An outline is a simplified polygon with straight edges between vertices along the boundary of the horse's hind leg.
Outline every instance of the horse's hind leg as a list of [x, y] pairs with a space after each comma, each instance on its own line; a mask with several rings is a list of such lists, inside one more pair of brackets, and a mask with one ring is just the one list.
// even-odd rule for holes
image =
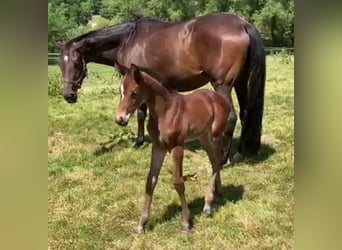
[[182, 210], [183, 224], [182, 230], [183, 232], [187, 232], [191, 229], [190, 212], [187, 205], [185, 197], [185, 188], [183, 176], [183, 165], [182, 167], [183, 162], [184, 146], [176, 146], [171, 150], [171, 154], [174, 165], [174, 171], [173, 180], [174, 186], [180, 198]]
[[[227, 163], [228, 164], [232, 164], [230, 163], [232, 162], [228, 161], [229, 155], [231, 151], [232, 142], [233, 138], [233, 134], [235, 129], [237, 119], [235, 113], [231, 112], [229, 115], [227, 125], [224, 134], [223, 138], [222, 155], [222, 159], [221, 164], [224, 165]], [[234, 116], [235, 114], [235, 118]]]
[[243, 70], [238, 79], [235, 80], [234, 87], [235, 91], [239, 104], [240, 110], [239, 114], [241, 125], [242, 127], [245, 116], [245, 112], [248, 99], [248, 89], [247, 91], [248, 76], [249, 76], [247, 71], [245, 70]]
[[[248, 77], [249, 77], [248, 73], [249, 72], [243, 71], [238, 79], [234, 85], [234, 87], [237, 97], [239, 104], [240, 109], [239, 116], [241, 124], [241, 132], [244, 125], [245, 112], [248, 99], [248, 87], [247, 89]], [[240, 136], [240, 140], [237, 151], [233, 157], [233, 162], [237, 162], [241, 160], [242, 158], [241, 154], [238, 152], [241, 152], [241, 147], [242, 141], [245, 139]]]
[[216, 91], [220, 93], [226, 97], [230, 106], [230, 112], [229, 114], [226, 129], [224, 133], [224, 138], [225, 138], [222, 143], [223, 156], [222, 159], [225, 159], [224, 165], [226, 163], [229, 157], [230, 150], [234, 132], [237, 120], [237, 116], [235, 110], [231, 94], [231, 90], [233, 85], [232, 80], [228, 80], [223, 84], [218, 84], [212, 81], [212, 85]]
[[137, 148], [143, 145], [144, 141], [144, 124], [147, 112], [147, 106], [146, 104], [142, 104], [139, 108], [137, 112], [138, 130], [137, 137], [134, 144], [134, 147]]

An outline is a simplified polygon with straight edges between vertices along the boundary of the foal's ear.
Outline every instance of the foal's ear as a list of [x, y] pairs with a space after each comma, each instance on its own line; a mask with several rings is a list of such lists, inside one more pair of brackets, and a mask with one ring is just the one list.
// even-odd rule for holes
[[134, 78], [137, 84], [138, 84], [144, 81], [140, 70], [135, 64], [131, 64], [130, 70], [133, 72]]
[[121, 75], [125, 75], [126, 74], [128, 70], [125, 66], [120, 64], [119, 62], [115, 60], [114, 65], [114, 66]]

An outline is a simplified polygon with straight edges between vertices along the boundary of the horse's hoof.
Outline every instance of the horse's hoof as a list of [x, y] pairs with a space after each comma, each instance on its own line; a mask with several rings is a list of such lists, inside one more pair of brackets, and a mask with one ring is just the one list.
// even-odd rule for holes
[[134, 148], [138, 148], [142, 146], [144, 143], [144, 138], [142, 137], [138, 137], [135, 141], [135, 143], [133, 145]]
[[243, 156], [238, 152], [237, 152], [233, 155], [232, 159], [232, 163], [234, 164], [242, 161], [243, 160]]

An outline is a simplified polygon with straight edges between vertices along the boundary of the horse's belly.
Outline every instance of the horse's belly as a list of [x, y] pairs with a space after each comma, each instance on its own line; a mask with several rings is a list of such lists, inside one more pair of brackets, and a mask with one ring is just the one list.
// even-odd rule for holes
[[180, 91], [190, 91], [201, 87], [208, 83], [209, 79], [205, 76], [203, 74], [199, 74], [199, 75], [192, 76], [190, 77], [186, 77], [179, 79], [176, 77], [171, 77], [167, 80], [163, 84], [169, 88]]

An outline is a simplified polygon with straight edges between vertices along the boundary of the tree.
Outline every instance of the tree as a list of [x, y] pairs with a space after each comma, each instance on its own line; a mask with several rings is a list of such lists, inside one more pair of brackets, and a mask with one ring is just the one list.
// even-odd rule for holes
[[261, 32], [267, 46], [293, 46], [294, 38], [294, 0], [129, 0], [125, 1], [119, 0], [87, 0], [83, 1], [73, 0], [49, 0], [49, 51], [55, 50], [52, 41], [60, 39], [66, 40], [89, 30], [88, 23], [92, 19], [94, 15], [99, 15], [107, 21], [102, 19], [100, 27], [132, 20], [135, 13], [170, 21], [179, 21], [214, 12], [230, 12], [241, 16], [256, 26]]
[[266, 41], [267, 46], [293, 46], [294, 28], [294, 2], [286, 0], [267, 0], [262, 8], [256, 12], [253, 16], [254, 21], [256, 26], [261, 30], [262, 35]]
[[48, 3], [48, 51], [51, 52], [56, 52], [57, 50], [56, 46], [56, 42], [64, 40], [67, 36], [68, 31], [76, 24], [73, 24], [67, 20], [65, 13], [68, 10], [62, 5], [58, 6], [60, 7], [55, 7], [50, 3]]

